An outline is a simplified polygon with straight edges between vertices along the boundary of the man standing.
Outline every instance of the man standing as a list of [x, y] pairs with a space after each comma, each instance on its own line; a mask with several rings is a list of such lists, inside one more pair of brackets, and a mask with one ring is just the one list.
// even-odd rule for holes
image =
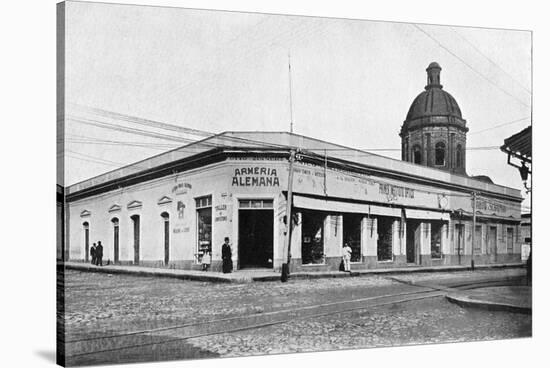
[[91, 259], [91, 263], [92, 265], [96, 265], [96, 257], [97, 253], [96, 248], [96, 243], [93, 243], [93, 244], [90, 250]]
[[350, 262], [351, 258], [352, 250], [348, 243], [345, 243], [344, 248], [343, 246], [343, 251], [344, 271], [346, 272], [350, 272]]
[[223, 273], [229, 273], [231, 272], [233, 267], [232, 264], [232, 255], [231, 248], [229, 242], [229, 237], [225, 237], [224, 239], [224, 243], [222, 246], [222, 267]]
[[98, 241], [98, 244], [96, 250], [96, 255], [97, 265], [102, 267], [103, 246], [102, 248], [101, 241]]

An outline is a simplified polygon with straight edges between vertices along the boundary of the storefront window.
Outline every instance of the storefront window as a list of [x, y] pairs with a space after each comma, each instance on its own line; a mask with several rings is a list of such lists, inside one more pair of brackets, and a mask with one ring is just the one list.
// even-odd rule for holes
[[393, 219], [383, 217], [379, 217], [377, 226], [378, 230], [378, 234], [377, 253], [378, 261], [387, 261], [393, 259], [392, 250], [392, 229]]
[[343, 238], [344, 244], [348, 244], [352, 248], [351, 262], [361, 262], [361, 224], [362, 216], [354, 214], [343, 214]]
[[442, 254], [441, 251], [441, 234], [443, 223], [441, 222], [432, 222], [431, 225], [431, 257], [434, 258], [441, 258]]
[[302, 264], [324, 264], [324, 222], [327, 215], [311, 212], [304, 212], [302, 215]]
[[200, 263], [203, 253], [204, 254], [211, 249], [212, 235], [212, 196], [206, 196], [204, 197], [196, 198], [197, 226], [197, 235], [198, 242], [197, 247], [198, 255], [197, 259]]

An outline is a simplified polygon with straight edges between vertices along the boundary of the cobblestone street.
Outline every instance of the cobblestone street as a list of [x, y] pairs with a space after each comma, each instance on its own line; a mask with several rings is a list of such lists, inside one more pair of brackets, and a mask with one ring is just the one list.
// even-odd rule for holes
[[[140, 331], [222, 319], [229, 317], [254, 315], [263, 316], [271, 312], [365, 298], [372, 298], [428, 290], [404, 282], [436, 282], [468, 280], [474, 277], [504, 277], [521, 275], [522, 269], [446, 273], [442, 274], [424, 273], [414, 275], [378, 276], [300, 280], [292, 280], [287, 283], [273, 282], [259, 282], [244, 284], [225, 284], [157, 278], [66, 271], [66, 341], [91, 339]], [[253, 355], [270, 353], [297, 352], [462, 341], [500, 339], [531, 336], [531, 315], [463, 308], [449, 302], [442, 296], [428, 298], [310, 317], [253, 329], [181, 339], [176, 334], [155, 336], [166, 340], [147, 349], [119, 350], [77, 359], [74, 363], [79, 364], [196, 358], [204, 357]]]

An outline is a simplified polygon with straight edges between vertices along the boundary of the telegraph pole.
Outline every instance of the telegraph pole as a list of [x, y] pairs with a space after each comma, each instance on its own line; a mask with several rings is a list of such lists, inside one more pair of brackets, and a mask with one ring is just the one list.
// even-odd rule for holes
[[292, 89], [291, 70], [290, 51], [288, 53], [288, 66], [289, 86], [289, 97], [290, 117], [290, 133], [293, 133], [293, 118], [292, 93]]
[[286, 219], [286, 229], [284, 246], [283, 251], [283, 261], [281, 275], [281, 281], [284, 282], [288, 281], [291, 254], [290, 250], [291, 244], [292, 215], [293, 182], [293, 165], [295, 160], [296, 152], [294, 149], [290, 149], [289, 166], [288, 187], [287, 196]]
[[473, 226], [472, 239], [471, 260], [471, 270], [473, 271], [475, 267], [474, 262], [474, 250], [476, 238], [476, 211], [477, 193], [473, 191], [472, 195], [472, 199], [473, 203], [472, 202], [473, 216]]

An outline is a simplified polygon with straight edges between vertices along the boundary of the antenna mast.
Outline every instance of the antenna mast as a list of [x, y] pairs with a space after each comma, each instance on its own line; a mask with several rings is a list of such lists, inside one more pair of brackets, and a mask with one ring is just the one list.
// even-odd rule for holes
[[292, 95], [291, 71], [290, 50], [289, 52], [288, 50], [288, 62], [289, 88], [289, 92], [290, 100], [289, 98], [290, 110], [290, 133], [293, 133], [293, 114]]

